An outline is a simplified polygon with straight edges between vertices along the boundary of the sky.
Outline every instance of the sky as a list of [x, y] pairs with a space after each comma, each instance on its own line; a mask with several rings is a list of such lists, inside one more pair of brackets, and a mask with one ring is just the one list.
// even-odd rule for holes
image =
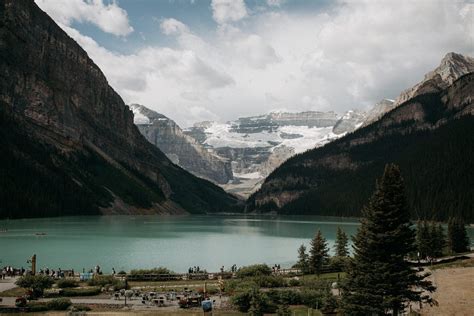
[[334, 111], [340, 113], [352, 109], [366, 110], [383, 98], [396, 98], [400, 92], [423, 79], [424, 74], [435, 68], [445, 54], [452, 51], [474, 57], [474, 0], [356, 0], [114, 0], [35, 0], [66, 32], [80, 44], [103, 71], [112, 87], [119, 93], [127, 104], [139, 103], [170, 117], [183, 127], [189, 127], [195, 122], [210, 120], [225, 122], [239, 117], [263, 114], [273, 111]]

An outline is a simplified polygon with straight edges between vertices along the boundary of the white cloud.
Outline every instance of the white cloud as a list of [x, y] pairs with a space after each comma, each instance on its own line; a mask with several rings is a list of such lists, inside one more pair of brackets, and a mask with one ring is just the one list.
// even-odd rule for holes
[[220, 24], [223, 24], [231, 22], [235, 22], [240, 20], [248, 16], [247, 9], [244, 0], [212, 0], [211, 5], [213, 13], [213, 17], [216, 22]]
[[[261, 114], [276, 109], [295, 111], [314, 110], [334, 110], [340, 112], [353, 108], [363, 108], [385, 98], [394, 98], [404, 89], [421, 80], [424, 74], [437, 66], [444, 54], [453, 51], [474, 56], [473, 6], [462, 2], [444, 1], [362, 1], [340, 2], [328, 12], [290, 12], [270, 10], [248, 13], [242, 1], [244, 15], [239, 13], [240, 18], [230, 18], [228, 13], [215, 13], [222, 8], [212, 6], [214, 17], [219, 24], [204, 35], [198, 34], [181, 20], [167, 19], [159, 21], [161, 31], [177, 41], [169, 47], [150, 46], [139, 49], [132, 54], [117, 54], [102, 47], [91, 38], [86, 37], [70, 27], [65, 27], [69, 34], [79, 42], [104, 72], [111, 84], [128, 103], [142, 103], [172, 118], [185, 128], [198, 120], [228, 120], [247, 115]], [[220, 5], [231, 6], [238, 2], [224, 1]], [[244, 17], [243, 23], [232, 23]]]
[[170, 19], [164, 19], [160, 24], [160, 28], [162, 32], [166, 35], [173, 35], [187, 33], [189, 32], [189, 28], [183, 23], [182, 22], [172, 18], [168, 18]]
[[125, 36], [133, 32], [133, 27], [130, 26], [127, 13], [126, 11], [119, 7], [115, 1], [106, 5], [102, 0], [70, 0], [66, 1], [50, 0], [35, 0], [38, 6], [45, 11], [59, 23], [70, 26], [73, 21], [82, 22], [88, 22], [94, 24], [103, 31], [118, 36]]

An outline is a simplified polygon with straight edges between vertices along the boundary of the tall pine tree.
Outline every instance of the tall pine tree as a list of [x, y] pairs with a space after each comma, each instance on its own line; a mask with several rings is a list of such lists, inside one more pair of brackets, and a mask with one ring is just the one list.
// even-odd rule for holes
[[348, 256], [348, 238], [346, 233], [339, 226], [337, 229], [335, 246], [335, 250], [336, 256], [340, 257], [344, 257]]
[[431, 238], [430, 229], [426, 221], [421, 221], [421, 220], [417, 222], [416, 239], [416, 243], [418, 255], [419, 260], [420, 259], [425, 259], [429, 256], [431, 255], [432, 242]]
[[307, 253], [306, 252], [306, 248], [303, 243], [298, 249], [298, 258], [297, 267], [305, 274], [307, 274], [309, 271], [309, 257]]
[[376, 189], [368, 204], [363, 210], [363, 219], [354, 240], [354, 259], [351, 263], [346, 282], [343, 286], [343, 308], [346, 315], [384, 315], [388, 313], [396, 315], [404, 310], [408, 302], [415, 301], [429, 300], [428, 296], [422, 296], [422, 288], [431, 291], [435, 291], [430, 282], [422, 280], [428, 275], [420, 275], [404, 260], [408, 253], [415, 250], [415, 234], [410, 226], [409, 213], [404, 192], [404, 186], [399, 167], [393, 164], [388, 164], [381, 179], [376, 185]]
[[464, 221], [460, 218], [450, 218], [448, 222], [448, 244], [449, 248], [452, 253], [460, 253], [464, 252], [469, 251], [469, 244], [470, 244], [465, 225]]
[[310, 272], [314, 273], [318, 275], [322, 272], [323, 265], [327, 263], [329, 259], [328, 251], [329, 251], [326, 240], [322, 235], [321, 231], [319, 229], [315, 237], [311, 241], [310, 255], [309, 260], [309, 264]]
[[439, 224], [432, 223], [430, 235], [431, 235], [432, 245], [432, 249], [431, 256], [435, 258], [440, 257], [443, 255], [443, 251], [446, 244], [446, 241], [443, 228], [442, 228], [441, 224], [437, 223]]

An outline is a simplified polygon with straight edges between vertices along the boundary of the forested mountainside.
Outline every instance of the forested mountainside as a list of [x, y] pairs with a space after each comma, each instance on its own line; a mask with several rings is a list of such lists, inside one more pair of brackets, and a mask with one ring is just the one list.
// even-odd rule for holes
[[385, 163], [393, 162], [400, 165], [406, 184], [408, 201], [413, 218], [422, 218], [443, 220], [453, 215], [460, 215], [469, 221], [474, 221], [474, 159], [474, 72], [462, 76], [446, 88], [438, 84], [438, 76], [431, 80], [425, 80], [414, 97], [406, 101], [375, 122], [325, 146], [295, 156], [287, 161], [270, 175], [259, 190], [248, 199], [247, 211], [274, 211], [285, 214], [309, 214], [343, 216], [359, 216], [362, 207], [374, 189], [377, 176], [382, 173]]
[[156, 146], [167, 155], [172, 162], [182, 167], [186, 170], [196, 175], [212, 181], [218, 184], [225, 184], [233, 179], [231, 164], [229, 160], [218, 156], [209, 149], [204, 148], [199, 142], [190, 136], [186, 135], [183, 131], [173, 120], [142, 105], [136, 104], [129, 105], [134, 114], [134, 122], [142, 134], [148, 141]]
[[6, 218], [91, 214], [109, 214], [200, 213], [239, 210], [240, 201], [225, 193], [222, 189], [207, 181], [194, 176], [175, 165], [159, 150], [144, 138], [133, 123], [133, 114], [114, 90], [109, 86], [105, 77], [83, 49], [31, 0], [0, 0], [0, 146], [2, 150], [0, 157], [0, 218]]

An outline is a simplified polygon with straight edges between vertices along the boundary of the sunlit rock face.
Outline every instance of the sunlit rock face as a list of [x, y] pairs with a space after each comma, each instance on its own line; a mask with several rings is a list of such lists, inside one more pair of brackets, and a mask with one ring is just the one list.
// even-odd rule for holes
[[228, 160], [217, 155], [210, 149], [207, 149], [195, 139], [185, 134], [179, 126], [174, 121], [163, 115], [149, 109], [142, 105], [132, 104], [128, 106], [134, 112], [134, 121], [145, 138], [164, 152], [170, 160], [182, 167], [186, 170], [196, 175], [210, 180], [219, 184], [225, 184], [233, 179], [231, 164]]

